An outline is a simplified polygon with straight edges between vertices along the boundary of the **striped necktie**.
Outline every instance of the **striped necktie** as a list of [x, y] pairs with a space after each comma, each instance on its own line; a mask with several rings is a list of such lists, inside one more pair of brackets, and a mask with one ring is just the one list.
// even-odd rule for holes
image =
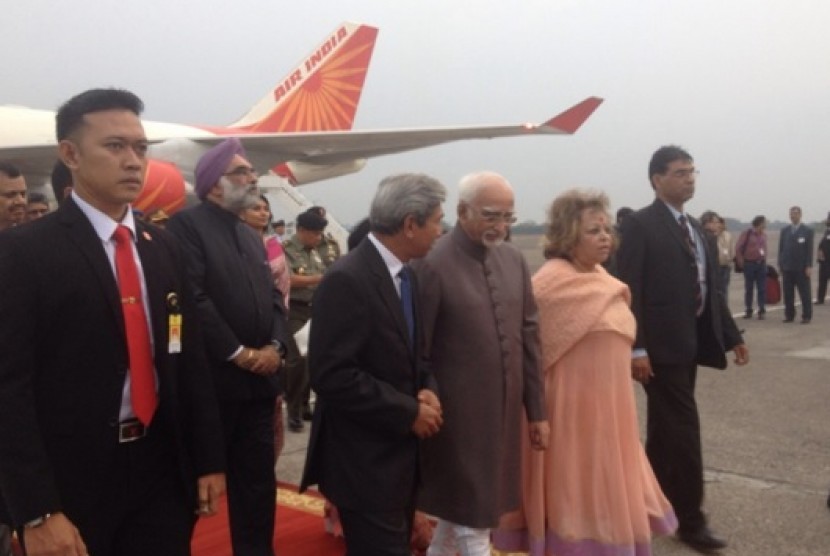
[[697, 263], [697, 251], [695, 243], [689, 229], [685, 215], [681, 215], [678, 220], [681, 229], [689, 249], [695, 260], [695, 272], [694, 287], [696, 314], [699, 315], [702, 313], [703, 305], [702, 292], [700, 282], [699, 283], [700, 270]]

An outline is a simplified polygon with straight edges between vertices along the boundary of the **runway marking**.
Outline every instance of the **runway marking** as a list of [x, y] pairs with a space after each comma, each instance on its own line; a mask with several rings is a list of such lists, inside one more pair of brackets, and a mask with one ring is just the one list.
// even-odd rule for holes
[[784, 354], [788, 356], [809, 359], [830, 360], [830, 343], [824, 343], [826, 344], [802, 350], [790, 351]]
[[817, 494], [826, 497], [828, 491], [823, 488], [820, 489], [806, 485], [781, 480], [764, 478], [722, 470], [710, 469], [704, 470], [705, 482], [710, 483], [727, 483], [738, 484], [758, 490], [763, 490], [782, 489], [794, 492], [813, 495]]

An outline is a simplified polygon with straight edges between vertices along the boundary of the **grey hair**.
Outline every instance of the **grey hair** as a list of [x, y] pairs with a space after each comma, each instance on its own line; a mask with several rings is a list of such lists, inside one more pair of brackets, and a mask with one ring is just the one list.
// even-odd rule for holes
[[459, 202], [471, 205], [482, 190], [494, 180], [502, 181], [512, 190], [512, 186], [505, 177], [495, 172], [489, 171], [481, 171], [468, 174], [462, 177], [459, 183], [458, 189], [459, 195]]
[[393, 235], [402, 229], [407, 216], [412, 215], [419, 226], [423, 226], [433, 213], [446, 199], [446, 188], [438, 180], [424, 174], [406, 173], [386, 177], [380, 183], [371, 205], [369, 218], [372, 231], [387, 235]]

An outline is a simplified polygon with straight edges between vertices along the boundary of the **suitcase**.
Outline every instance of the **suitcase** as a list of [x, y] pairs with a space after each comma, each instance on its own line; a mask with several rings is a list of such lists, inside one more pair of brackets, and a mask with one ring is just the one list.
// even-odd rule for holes
[[770, 265], [767, 265], [766, 287], [765, 296], [766, 304], [775, 304], [781, 302], [781, 286], [778, 273], [774, 267]]

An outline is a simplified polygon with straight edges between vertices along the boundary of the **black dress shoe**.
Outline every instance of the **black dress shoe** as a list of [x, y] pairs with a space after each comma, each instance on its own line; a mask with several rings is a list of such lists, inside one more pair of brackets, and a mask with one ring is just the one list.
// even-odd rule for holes
[[782, 321], [785, 323], [790, 323], [794, 322], [794, 319], [792, 318], [786, 318]]
[[309, 408], [304, 408], [302, 411], [302, 419], [305, 421], [311, 421], [313, 418], [313, 413], [311, 409]]
[[801, 320], [801, 324], [809, 324], [811, 321], [811, 319], [809, 318], [804, 318]]
[[290, 418], [288, 421], [288, 429], [292, 432], [298, 433], [304, 431], [304, 425], [302, 420], [294, 418]]
[[725, 548], [727, 545], [726, 541], [716, 536], [708, 527], [705, 526], [698, 530], [691, 532], [678, 531], [678, 538], [680, 541], [693, 549], [703, 553], [707, 553], [719, 550]]

